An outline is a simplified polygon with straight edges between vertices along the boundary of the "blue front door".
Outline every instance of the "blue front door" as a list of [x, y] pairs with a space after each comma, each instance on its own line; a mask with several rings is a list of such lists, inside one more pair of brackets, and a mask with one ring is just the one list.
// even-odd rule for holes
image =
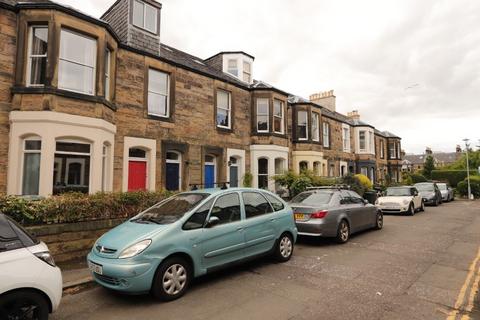
[[213, 188], [215, 185], [215, 166], [213, 165], [208, 164], [206, 165], [205, 166], [205, 178], [204, 180], [205, 188]]
[[166, 166], [166, 189], [172, 191], [179, 190], [179, 181], [180, 173], [179, 171], [180, 167], [178, 163], [167, 163]]

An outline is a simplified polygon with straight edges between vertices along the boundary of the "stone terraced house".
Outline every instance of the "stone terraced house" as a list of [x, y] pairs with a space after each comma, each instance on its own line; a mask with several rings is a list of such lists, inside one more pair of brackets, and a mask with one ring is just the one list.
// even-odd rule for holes
[[44, 0], [0, 0], [0, 192], [17, 195], [50, 195], [72, 190], [86, 192], [132, 190], [186, 190], [193, 184], [203, 184], [210, 187], [219, 182], [229, 181], [231, 186], [240, 186], [246, 172], [253, 174], [253, 186], [276, 190], [271, 177], [289, 169], [295, 170], [310, 169], [323, 176], [340, 176], [349, 172], [366, 174], [376, 181], [383, 181], [387, 174], [395, 180], [400, 180], [401, 156], [400, 138], [361, 121], [356, 110], [346, 116], [336, 112], [333, 91], [313, 95], [307, 100], [274, 87], [265, 82], [253, 80], [254, 57], [242, 51], [219, 53], [207, 59], [201, 59], [160, 42], [160, 20], [161, 4], [151, 0], [117, 0], [99, 20], [67, 6]]

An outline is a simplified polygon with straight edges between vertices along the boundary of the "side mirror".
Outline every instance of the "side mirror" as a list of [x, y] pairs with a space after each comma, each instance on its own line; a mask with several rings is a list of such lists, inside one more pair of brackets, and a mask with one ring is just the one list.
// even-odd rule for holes
[[364, 205], [370, 204], [369, 203], [369, 201], [367, 199], [363, 199], [363, 201]]
[[209, 228], [210, 228], [216, 225], [220, 222], [220, 219], [218, 217], [214, 216], [210, 216], [209, 220], [207, 222], [206, 227]]

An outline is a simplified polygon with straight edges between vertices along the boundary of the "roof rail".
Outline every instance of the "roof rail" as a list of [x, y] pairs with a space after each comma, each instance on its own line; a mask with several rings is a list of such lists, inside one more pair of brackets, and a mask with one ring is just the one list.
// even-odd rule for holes
[[323, 186], [307, 187], [306, 190], [325, 190], [330, 189], [345, 190], [349, 190], [352, 188], [348, 185], [342, 184], [337, 184], [339, 185]]
[[[230, 182], [218, 182], [216, 183], [209, 183], [209, 185], [214, 184], [212, 185], [217, 186], [221, 185], [220, 189], [223, 190], [229, 189], [228, 188], [227, 183], [229, 186]], [[203, 186], [207, 185], [205, 183], [201, 184], [194, 183], [196, 184], [189, 184], [190, 188], [191, 186], [191, 191], [194, 191], [199, 189], [199, 186]]]

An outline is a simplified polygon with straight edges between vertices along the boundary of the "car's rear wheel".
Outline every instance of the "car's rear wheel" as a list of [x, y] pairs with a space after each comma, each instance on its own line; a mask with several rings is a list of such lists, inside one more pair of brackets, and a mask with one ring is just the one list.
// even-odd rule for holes
[[423, 212], [425, 211], [425, 205], [423, 200], [422, 199], [421, 204], [420, 211]]
[[408, 213], [411, 217], [412, 216], [415, 214], [415, 208], [413, 203], [410, 203], [408, 211]]
[[157, 298], [164, 301], [171, 301], [179, 298], [184, 295], [189, 285], [191, 276], [192, 274], [190, 264], [181, 257], [172, 257], [164, 261], [160, 266], [156, 272], [152, 286], [152, 294]]
[[0, 319], [29, 319], [48, 320], [49, 308], [48, 301], [39, 293], [32, 291], [19, 290], [2, 296], [0, 304]]
[[376, 224], [375, 229], [379, 230], [383, 228], [383, 224], [384, 222], [383, 217], [383, 213], [380, 211], [378, 211], [376, 217]]
[[435, 201], [434, 206], [439, 206], [440, 202], [438, 198], [438, 196]]
[[348, 242], [350, 234], [350, 228], [348, 222], [345, 220], [343, 220], [339, 223], [337, 231], [336, 241], [341, 244]]
[[274, 254], [275, 259], [280, 262], [284, 262], [289, 261], [293, 253], [294, 247], [294, 245], [293, 240], [291, 235], [287, 233], [283, 233], [285, 234], [282, 234], [277, 242]]

